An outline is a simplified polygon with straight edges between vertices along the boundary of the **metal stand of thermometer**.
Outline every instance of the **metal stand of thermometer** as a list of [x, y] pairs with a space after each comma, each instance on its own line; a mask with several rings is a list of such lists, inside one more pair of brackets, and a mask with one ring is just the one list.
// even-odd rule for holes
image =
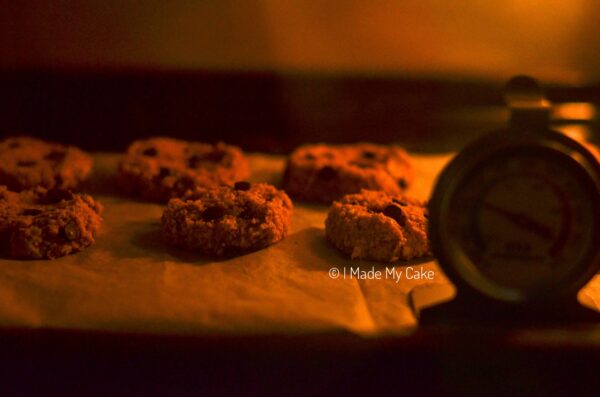
[[466, 147], [451, 161], [438, 178], [430, 203], [430, 236], [434, 253], [445, 273], [458, 289], [454, 301], [422, 311], [420, 318], [422, 324], [443, 322], [512, 323], [522, 324], [592, 322], [600, 320], [600, 313], [583, 307], [577, 302], [577, 293], [600, 269], [600, 166], [597, 159], [583, 145], [564, 135], [549, 129], [549, 106], [535, 80], [524, 76], [514, 77], [507, 85], [506, 98], [512, 112], [509, 129], [489, 134]]

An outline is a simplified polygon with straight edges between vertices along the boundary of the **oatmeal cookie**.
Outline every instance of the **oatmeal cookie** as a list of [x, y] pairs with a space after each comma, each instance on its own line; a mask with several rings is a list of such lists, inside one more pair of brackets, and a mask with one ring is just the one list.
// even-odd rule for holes
[[384, 191], [390, 194], [398, 194], [404, 191], [413, 179], [413, 173], [409, 156], [404, 150], [396, 146], [386, 146], [367, 143], [342, 145], [312, 144], [299, 147], [289, 157], [283, 180], [284, 190], [294, 197], [305, 200], [329, 203], [347, 194], [359, 193], [361, 189], [378, 190]]
[[94, 235], [100, 229], [102, 206], [89, 195], [79, 194], [74, 194], [66, 190], [40, 188], [18, 192], [13, 192], [0, 185], [0, 233], [1, 247], [4, 254], [14, 258], [29, 259], [56, 258], [80, 251], [94, 242]]
[[153, 201], [165, 202], [174, 197], [181, 197], [187, 192], [196, 188], [205, 188], [231, 184], [238, 180], [246, 179], [249, 174], [248, 164], [242, 152], [238, 147], [227, 145], [223, 143], [211, 144], [184, 141], [170, 138], [156, 137], [137, 141], [130, 145], [124, 158], [119, 165], [119, 171], [122, 188], [129, 194]]
[[12, 191], [19, 191], [39, 187], [50, 188], [71, 189], [76, 187], [87, 178], [92, 169], [93, 161], [90, 155], [75, 147], [67, 146], [30, 137], [11, 137], [0, 142], [0, 185], [4, 185]]
[[162, 216], [162, 226], [163, 234], [168, 244], [210, 256], [226, 256], [263, 248], [282, 240], [287, 234], [291, 223], [292, 203], [286, 194], [270, 185], [261, 183], [237, 182], [231, 187], [221, 187], [209, 189], [199, 189], [188, 194], [182, 199], [175, 198], [170, 200]]
[[402, 195], [389, 195], [385, 192], [364, 190], [357, 194], [344, 196], [341, 200], [334, 202], [328, 214], [325, 224], [326, 236], [338, 249], [354, 258], [389, 262], [397, 260], [406, 260], [431, 255], [430, 247], [427, 235], [428, 215], [425, 203], [419, 200]]

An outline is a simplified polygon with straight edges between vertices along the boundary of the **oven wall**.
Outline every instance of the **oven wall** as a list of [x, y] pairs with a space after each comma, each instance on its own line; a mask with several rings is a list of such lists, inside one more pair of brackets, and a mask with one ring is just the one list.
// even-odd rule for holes
[[513, 74], [526, 72], [548, 81], [572, 83], [588, 82], [597, 78], [600, 64], [599, 45], [600, 29], [595, 21], [600, 12], [600, 5], [593, 0], [550, 0], [546, 1], [510, 0], [499, 2], [483, 0], [467, 1], [424, 0], [416, 1], [287, 1], [271, 0], [219, 1], [149, 0], [145, 1], [101, 0], [23, 0], [4, 3], [0, 15], [0, 67], [41, 67], [191, 69], [302, 71], [326, 71], [336, 73], [400, 74], [421, 77], [463, 78], [468, 77], [502, 80]]

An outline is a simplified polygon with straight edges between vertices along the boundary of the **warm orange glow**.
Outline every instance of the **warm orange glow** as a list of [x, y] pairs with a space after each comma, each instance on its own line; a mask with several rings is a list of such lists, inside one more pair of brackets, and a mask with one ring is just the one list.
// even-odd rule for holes
[[115, 0], [100, 2], [77, 2], [77, 8], [38, 0], [24, 0], [5, 7], [0, 15], [0, 35], [10, 46], [0, 53], [0, 66], [40, 65], [97, 67], [124, 66], [159, 68], [187, 68], [309, 70], [336, 72], [401, 73], [420, 76], [427, 75], [483, 77], [503, 81], [511, 75], [526, 73], [544, 80], [574, 83], [597, 78], [600, 59], [594, 50], [599, 31], [595, 18], [598, 14], [598, 5], [591, 0], [507, 1], [501, 3], [483, 0], [456, 3], [442, 0], [398, 1], [336, 1], [320, 2], [267, 0], [263, 1], [229, 2], [148, 1], [138, 5]]
[[578, 103], [574, 102], [570, 103], [555, 104], [553, 107], [552, 118], [559, 120], [588, 121], [594, 119], [596, 116], [596, 109], [594, 105], [590, 103], [586, 103], [582, 102]]
[[560, 126], [556, 128], [556, 129], [566, 135], [575, 140], [579, 142], [585, 142], [589, 140], [591, 135], [590, 134], [589, 126], [578, 124], [569, 124], [567, 125]]

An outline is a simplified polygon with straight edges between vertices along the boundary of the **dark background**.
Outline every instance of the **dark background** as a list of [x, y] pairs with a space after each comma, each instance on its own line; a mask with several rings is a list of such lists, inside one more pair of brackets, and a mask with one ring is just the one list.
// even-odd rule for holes
[[[513, 329], [496, 328], [447, 328], [422, 330], [408, 337], [365, 338], [345, 333], [318, 335], [274, 335], [234, 337], [199, 336], [195, 337], [121, 334], [70, 330], [39, 330], [5, 329], [1, 334], [3, 345], [0, 366], [2, 381], [0, 388], [12, 396], [50, 395], [173, 396], [201, 395], [230, 396], [304, 396], [341, 395], [345, 396], [400, 395], [494, 396], [567, 395], [596, 396], [600, 383], [597, 374], [600, 357], [597, 347], [582, 339], [570, 340], [568, 349], [561, 343], [549, 343], [548, 337], [517, 344], [518, 335]], [[587, 334], [582, 330], [579, 336]]]
[[123, 150], [132, 139], [157, 134], [208, 141], [225, 140], [251, 150], [286, 152], [300, 143], [312, 141], [335, 142], [365, 140], [404, 143], [409, 149], [426, 151], [455, 150], [482, 131], [503, 126], [507, 116], [502, 108], [502, 85], [513, 75], [524, 73], [538, 78], [548, 88], [550, 98], [559, 101], [600, 101], [600, 29], [597, 22], [600, 6], [595, 0], [510, 1], [503, 4], [481, 0], [458, 3], [439, 0], [403, 0], [371, 2], [366, 0], [296, 1], [247, 0], [218, 1], [24, 0], [0, 4], [0, 133], [36, 135], [78, 145], [90, 150]]
[[[91, 151], [122, 151], [134, 139], [152, 135], [165, 135], [187, 139], [212, 142], [220, 140], [240, 145], [247, 150], [286, 153], [303, 142], [352, 142], [366, 140], [378, 142], [398, 142], [415, 151], [441, 151], [456, 150], [478, 134], [506, 125], [507, 112], [503, 106], [503, 83], [488, 81], [447, 81], [440, 79], [411, 79], [399, 76], [340, 75], [321, 73], [290, 73], [222, 71], [106, 70], [0, 70], [0, 132], [4, 135], [26, 134], [77, 145]], [[545, 88], [548, 97], [557, 102], [600, 102], [600, 91], [596, 85], [582, 86], [549, 85]]]

